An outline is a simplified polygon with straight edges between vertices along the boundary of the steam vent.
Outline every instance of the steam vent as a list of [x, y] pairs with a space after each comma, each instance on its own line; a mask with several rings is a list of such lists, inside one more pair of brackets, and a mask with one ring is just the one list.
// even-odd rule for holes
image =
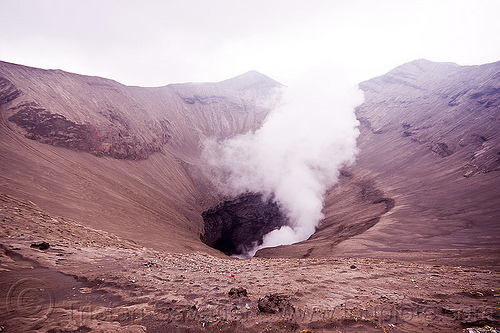
[[200, 237], [203, 242], [210, 246], [223, 252], [228, 255], [244, 255], [249, 251], [253, 249], [255, 245], [262, 245], [262, 240], [264, 235], [287, 224], [288, 220], [280, 210], [277, 204], [270, 199], [266, 201], [261, 194], [250, 193], [242, 195], [235, 199], [226, 201], [202, 213], [204, 224], [204, 234]]

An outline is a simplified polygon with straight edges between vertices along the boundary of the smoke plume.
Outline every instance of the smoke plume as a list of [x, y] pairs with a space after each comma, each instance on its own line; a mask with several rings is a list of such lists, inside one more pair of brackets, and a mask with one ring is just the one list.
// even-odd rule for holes
[[262, 248], [295, 243], [309, 238], [323, 217], [322, 209], [325, 192], [337, 182], [340, 168], [353, 162], [357, 153], [356, 140], [359, 134], [357, 121], [353, 109], [363, 101], [363, 93], [355, 87], [343, 84], [341, 80], [331, 76], [319, 79], [317, 74], [299, 80], [297, 84], [284, 88], [282, 102], [268, 117], [260, 129], [224, 141], [206, 140], [203, 157], [209, 168], [212, 179], [223, 193], [234, 196], [247, 192], [260, 192], [269, 198], [273, 198], [290, 220], [290, 225], [273, 231], [264, 236], [263, 244], [252, 249], [248, 255], [253, 256], [258, 249]]

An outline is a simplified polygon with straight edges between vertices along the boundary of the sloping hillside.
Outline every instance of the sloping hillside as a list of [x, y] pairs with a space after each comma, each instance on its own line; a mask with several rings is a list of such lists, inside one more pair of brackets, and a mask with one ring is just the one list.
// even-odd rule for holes
[[500, 214], [500, 62], [478, 66], [459, 66], [455, 64], [418, 60], [403, 65], [382, 76], [361, 83], [360, 88], [365, 91], [365, 103], [358, 108], [356, 113], [360, 123], [361, 135], [358, 141], [360, 152], [354, 166], [343, 172], [343, 180], [328, 195], [325, 206], [326, 217], [310, 240], [287, 247], [261, 250], [260, 256], [292, 255], [297, 257], [343, 255], [394, 257], [403, 258], [419, 255], [445, 260], [449, 257], [477, 256], [485, 248], [498, 248], [500, 244], [499, 222]]
[[[277, 90], [280, 84], [255, 71], [218, 83], [200, 83], [178, 84], [155, 88], [127, 87], [111, 80], [68, 73], [58, 70], [43, 70], [1, 62], [0, 83], [0, 186], [3, 193], [30, 200], [51, 213], [73, 219], [85, 225], [112, 232], [141, 244], [169, 251], [201, 250], [217, 253], [199, 241], [203, 230], [202, 212], [219, 204], [221, 199], [197, 166], [202, 140], [209, 136], [225, 138], [258, 128], [279, 98]], [[258, 256], [326, 257], [342, 255], [408, 258], [469, 258], [499, 248], [500, 189], [500, 63], [464, 67], [453, 64], [418, 60], [403, 65], [382, 76], [360, 83], [367, 99], [356, 111], [360, 124], [359, 153], [355, 165], [343, 171], [341, 182], [329, 192], [325, 204], [325, 217], [310, 240], [298, 244], [259, 251]]]
[[128, 87], [108, 79], [78, 75], [56, 70], [44, 70], [0, 62], [0, 192], [32, 201], [53, 214], [73, 219], [92, 227], [113, 232], [142, 244], [162, 249], [182, 251], [201, 248], [210, 251], [199, 239], [203, 223], [200, 213], [219, 201], [216, 194], [194, 164], [200, 152], [202, 140], [207, 136], [226, 137], [258, 128], [272, 108], [276, 98], [276, 90], [280, 84], [257, 72], [249, 72], [238, 77], [218, 83], [198, 83], [178, 84], [155, 88]]

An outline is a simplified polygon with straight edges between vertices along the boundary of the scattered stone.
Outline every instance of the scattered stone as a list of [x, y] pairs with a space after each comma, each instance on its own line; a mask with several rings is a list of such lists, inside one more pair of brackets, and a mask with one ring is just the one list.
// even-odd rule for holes
[[86, 287], [81, 287], [83, 288], [79, 288], [79, 292], [82, 294], [88, 294], [92, 292], [92, 288]]
[[233, 286], [228, 293], [229, 297], [235, 298], [238, 297], [242, 297], [242, 296], [246, 297], [247, 295], [247, 291], [246, 289], [241, 287], [235, 288]]
[[477, 297], [482, 297], [485, 295], [481, 292], [477, 291], [471, 291], [468, 293], [472, 296]]
[[36, 244], [38, 243], [33, 243], [29, 246], [32, 248], [38, 248], [40, 250], [45, 250], [49, 249], [50, 245], [50, 244], [44, 241], [43, 242]]
[[283, 295], [271, 294], [259, 299], [258, 304], [258, 308], [260, 312], [273, 314], [284, 311], [290, 309], [293, 311], [293, 307], [288, 300], [288, 297]]
[[149, 268], [155, 268], [159, 269], [161, 266], [156, 262], [149, 261], [143, 265]]
[[441, 309], [443, 314], [454, 314], [458, 311], [457, 310], [453, 309], [450, 309], [442, 307]]
[[80, 326], [75, 330], [71, 330], [53, 329], [48, 330], [47, 333], [87, 333], [92, 331], [93, 330], [86, 326]]
[[500, 333], [500, 331], [497, 329], [486, 325], [486, 326], [479, 328], [468, 328], [463, 330], [464, 333]]

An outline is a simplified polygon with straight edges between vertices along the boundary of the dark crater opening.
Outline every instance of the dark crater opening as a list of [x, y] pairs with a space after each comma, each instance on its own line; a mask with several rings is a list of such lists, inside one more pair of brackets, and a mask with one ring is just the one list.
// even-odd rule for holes
[[204, 221], [204, 234], [200, 236], [201, 240], [208, 245], [223, 252], [228, 255], [245, 255], [257, 245], [262, 245], [262, 240], [264, 235], [287, 224], [289, 219], [280, 211], [279, 206], [271, 199], [265, 200], [262, 194], [248, 193], [231, 200], [226, 201], [202, 213]]

